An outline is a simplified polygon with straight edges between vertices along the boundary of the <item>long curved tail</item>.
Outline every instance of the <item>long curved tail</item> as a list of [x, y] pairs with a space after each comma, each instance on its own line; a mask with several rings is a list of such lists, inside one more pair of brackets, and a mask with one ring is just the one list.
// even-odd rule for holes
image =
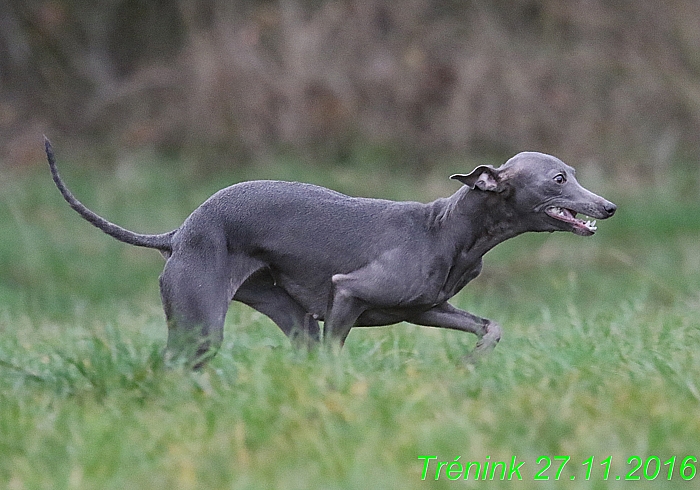
[[53, 180], [63, 197], [70, 206], [87, 221], [107, 234], [120, 241], [129, 244], [137, 246], [158, 249], [167, 259], [172, 251], [172, 237], [177, 230], [162, 234], [156, 234], [152, 235], [135, 233], [119, 226], [101, 217], [89, 209], [73, 196], [62, 180], [57, 170], [54, 154], [50, 141], [44, 136], [45, 149]]

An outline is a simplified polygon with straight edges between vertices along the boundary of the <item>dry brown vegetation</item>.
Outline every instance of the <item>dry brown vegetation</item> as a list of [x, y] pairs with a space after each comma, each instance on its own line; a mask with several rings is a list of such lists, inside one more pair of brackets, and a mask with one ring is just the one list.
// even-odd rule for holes
[[397, 149], [415, 166], [458, 153], [506, 155], [521, 149], [540, 149], [576, 161], [637, 165], [639, 169], [662, 168], [680, 157], [696, 159], [700, 133], [700, 3], [695, 0], [626, 0], [614, 1], [504, 0], [486, 1], [426, 0], [271, 1], [183, 0], [178, 2], [131, 0], [92, 2], [88, 0], [11, 0], [0, 5], [0, 158], [5, 166], [32, 159], [37, 135], [46, 132], [127, 149], [149, 146], [161, 149], [223, 152], [250, 159], [283, 149], [340, 161], [361, 144]]

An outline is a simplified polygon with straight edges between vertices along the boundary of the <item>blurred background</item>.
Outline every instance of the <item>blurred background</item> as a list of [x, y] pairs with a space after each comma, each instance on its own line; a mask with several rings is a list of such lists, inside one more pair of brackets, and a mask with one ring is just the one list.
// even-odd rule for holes
[[293, 154], [311, 163], [346, 165], [369, 148], [385, 156], [383, 164], [420, 173], [443, 161], [462, 157], [504, 159], [523, 149], [551, 152], [575, 166], [586, 166], [615, 177], [618, 185], [634, 185], [662, 177], [675, 165], [698, 166], [700, 139], [700, 3], [695, 0], [581, 0], [504, 0], [482, 1], [434, 0], [325, 0], [179, 0], [7, 0], [0, 3], [0, 168], [43, 164], [41, 133], [62, 142], [61, 151], [113, 158], [148, 149], [169, 157], [192, 159], [203, 170], [217, 170], [235, 165], [262, 165], [278, 153]]

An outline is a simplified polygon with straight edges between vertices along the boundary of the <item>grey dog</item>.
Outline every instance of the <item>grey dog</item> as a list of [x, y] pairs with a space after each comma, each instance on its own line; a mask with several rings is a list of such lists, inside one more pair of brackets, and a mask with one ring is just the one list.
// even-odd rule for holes
[[[158, 235], [138, 234], [115, 225], [89, 210], [72, 195], [58, 175], [51, 144], [45, 139], [45, 147], [54, 182], [71, 207], [100, 230], [125, 243], [159, 250], [167, 260], [159, 282], [168, 328], [167, 355], [198, 368], [214, 355], [222, 342], [225, 315], [231, 300], [239, 301], [268, 316], [293, 342], [311, 345], [323, 338], [329, 345], [341, 347], [352, 327], [389, 325], [404, 321], [420, 325], [452, 329], [473, 333], [479, 338], [470, 356], [474, 359], [494, 348], [502, 335], [499, 324], [453, 307], [447, 301], [482, 271], [482, 256], [500, 242], [528, 231], [539, 232], [569, 231], [582, 236], [594, 235], [596, 223], [576, 218], [578, 213], [602, 220], [613, 215], [617, 206], [579, 185], [573, 168], [551, 155], [522, 151], [498, 168], [483, 164], [469, 173], [450, 176], [464, 185], [452, 195], [426, 204], [353, 197], [310, 184], [274, 181], [255, 181], [239, 183], [218, 191], [199, 207], [177, 229]], [[317, 321], [324, 321], [323, 334]]]

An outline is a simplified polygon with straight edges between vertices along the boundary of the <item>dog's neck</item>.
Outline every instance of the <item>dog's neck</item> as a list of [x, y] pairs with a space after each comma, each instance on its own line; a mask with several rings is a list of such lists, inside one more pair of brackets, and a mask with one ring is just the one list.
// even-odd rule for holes
[[444, 232], [451, 235], [454, 243], [460, 244], [464, 251], [469, 251], [469, 255], [481, 256], [498, 244], [508, 239], [528, 231], [520, 222], [517, 216], [508, 205], [505, 199], [497, 193], [481, 191], [464, 186], [453, 195], [433, 202], [433, 215], [436, 226]]

